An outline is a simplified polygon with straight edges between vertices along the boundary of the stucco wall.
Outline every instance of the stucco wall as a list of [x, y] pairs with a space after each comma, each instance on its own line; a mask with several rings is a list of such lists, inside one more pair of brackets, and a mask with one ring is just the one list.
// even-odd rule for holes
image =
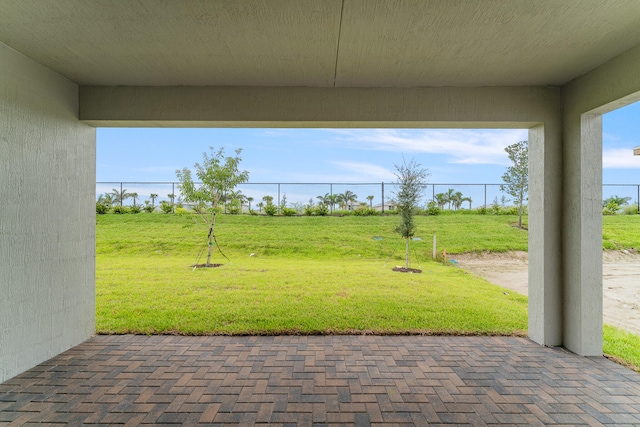
[[637, 46], [566, 85], [563, 89], [564, 109], [563, 116], [563, 183], [563, 218], [562, 233], [563, 257], [563, 326], [563, 345], [578, 354], [593, 356], [602, 355], [602, 213], [602, 114], [640, 99], [640, 46]]
[[0, 43], [0, 383], [89, 338], [95, 329], [95, 130], [78, 121], [78, 89], [75, 84]]

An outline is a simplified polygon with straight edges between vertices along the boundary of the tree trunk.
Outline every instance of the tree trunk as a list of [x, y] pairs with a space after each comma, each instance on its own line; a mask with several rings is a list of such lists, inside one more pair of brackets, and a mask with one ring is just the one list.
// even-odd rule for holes
[[207, 266], [211, 264], [211, 260], [214, 241], [214, 237], [215, 217], [215, 212], [212, 216], [208, 239], [208, 248], [206, 264]]
[[522, 224], [523, 206], [523, 198], [521, 194], [519, 202], [519, 228], [523, 229], [522, 228]]
[[406, 253], [405, 266], [408, 270], [409, 266], [409, 239], [407, 236], [406, 241]]

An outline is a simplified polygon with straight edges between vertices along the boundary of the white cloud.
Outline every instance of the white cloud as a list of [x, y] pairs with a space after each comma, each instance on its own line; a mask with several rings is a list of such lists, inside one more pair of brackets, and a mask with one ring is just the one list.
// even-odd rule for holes
[[527, 130], [517, 129], [498, 130], [480, 129], [439, 129], [417, 130], [375, 129], [360, 130], [356, 129], [333, 131], [342, 135], [343, 140], [360, 149], [391, 151], [399, 153], [419, 153], [443, 155], [449, 158], [448, 163], [471, 164], [494, 164], [505, 165], [510, 163], [503, 148], [518, 141], [527, 139]]
[[605, 149], [603, 152], [603, 167], [613, 169], [640, 169], [640, 156], [633, 156], [633, 148], [616, 148], [614, 149]]

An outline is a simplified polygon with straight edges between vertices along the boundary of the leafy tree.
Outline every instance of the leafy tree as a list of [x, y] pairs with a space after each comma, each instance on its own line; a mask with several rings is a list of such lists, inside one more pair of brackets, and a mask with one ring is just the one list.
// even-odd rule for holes
[[152, 193], [150, 194], [151, 204], [153, 206], [155, 206], [155, 199], [159, 196], [156, 194]]
[[372, 202], [374, 198], [374, 196], [373, 195], [369, 195], [365, 198], [369, 201], [370, 207], [371, 209], [372, 207]]
[[247, 181], [249, 175], [248, 171], [239, 169], [241, 149], [235, 150], [235, 156], [224, 157], [224, 148], [215, 152], [211, 146], [211, 154], [203, 153], [203, 162], [194, 165], [196, 175], [200, 183], [196, 185], [192, 178], [191, 171], [186, 167], [181, 170], [177, 170], [176, 174], [180, 182], [180, 190], [184, 197], [185, 201], [190, 202], [211, 204], [212, 208], [209, 218], [207, 212], [201, 212], [201, 217], [208, 226], [208, 248], [206, 266], [211, 264], [212, 249], [215, 241], [215, 225], [218, 206], [222, 195], [234, 190], [237, 185]]
[[522, 228], [523, 205], [528, 193], [528, 141], [520, 141], [505, 148], [512, 165], [508, 167], [506, 172], [502, 177], [504, 184], [500, 186], [500, 190], [513, 197], [519, 209], [519, 221], [518, 226]]
[[405, 240], [406, 252], [405, 263], [405, 267], [409, 269], [409, 244], [410, 238], [414, 236], [416, 228], [413, 216], [418, 208], [418, 203], [422, 193], [427, 185], [426, 181], [429, 175], [427, 169], [422, 168], [413, 158], [408, 164], [403, 159], [403, 164], [400, 165], [394, 164], [397, 171], [396, 176], [399, 189], [396, 193], [397, 202], [400, 219], [400, 223], [395, 229]]

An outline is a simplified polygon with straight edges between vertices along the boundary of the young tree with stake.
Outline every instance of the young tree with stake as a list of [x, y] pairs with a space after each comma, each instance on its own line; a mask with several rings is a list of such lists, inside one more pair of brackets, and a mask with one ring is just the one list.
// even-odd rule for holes
[[423, 191], [427, 185], [428, 171], [413, 159], [408, 164], [403, 158], [403, 165], [394, 164], [397, 171], [396, 176], [399, 189], [396, 193], [400, 222], [396, 230], [405, 240], [406, 246], [405, 268], [409, 269], [409, 244], [410, 238], [414, 236], [416, 231], [416, 226], [414, 220], [414, 215], [418, 207], [418, 203]]
[[508, 167], [506, 172], [502, 177], [504, 184], [500, 186], [500, 190], [513, 197], [519, 208], [519, 218], [518, 227], [522, 228], [523, 205], [528, 192], [528, 141], [520, 141], [505, 148], [512, 165]]
[[203, 153], [203, 162], [194, 164], [196, 176], [200, 182], [197, 186], [188, 168], [175, 171], [180, 183], [179, 188], [185, 201], [189, 202], [210, 204], [212, 208], [210, 212], [202, 209], [199, 213], [209, 228], [208, 237], [208, 247], [207, 260], [205, 266], [210, 266], [215, 236], [214, 232], [219, 203], [222, 196], [235, 189], [238, 184], [248, 181], [249, 174], [247, 170], [239, 171], [241, 149], [235, 150], [235, 156], [225, 157], [223, 148], [215, 152], [211, 146], [211, 154]]

